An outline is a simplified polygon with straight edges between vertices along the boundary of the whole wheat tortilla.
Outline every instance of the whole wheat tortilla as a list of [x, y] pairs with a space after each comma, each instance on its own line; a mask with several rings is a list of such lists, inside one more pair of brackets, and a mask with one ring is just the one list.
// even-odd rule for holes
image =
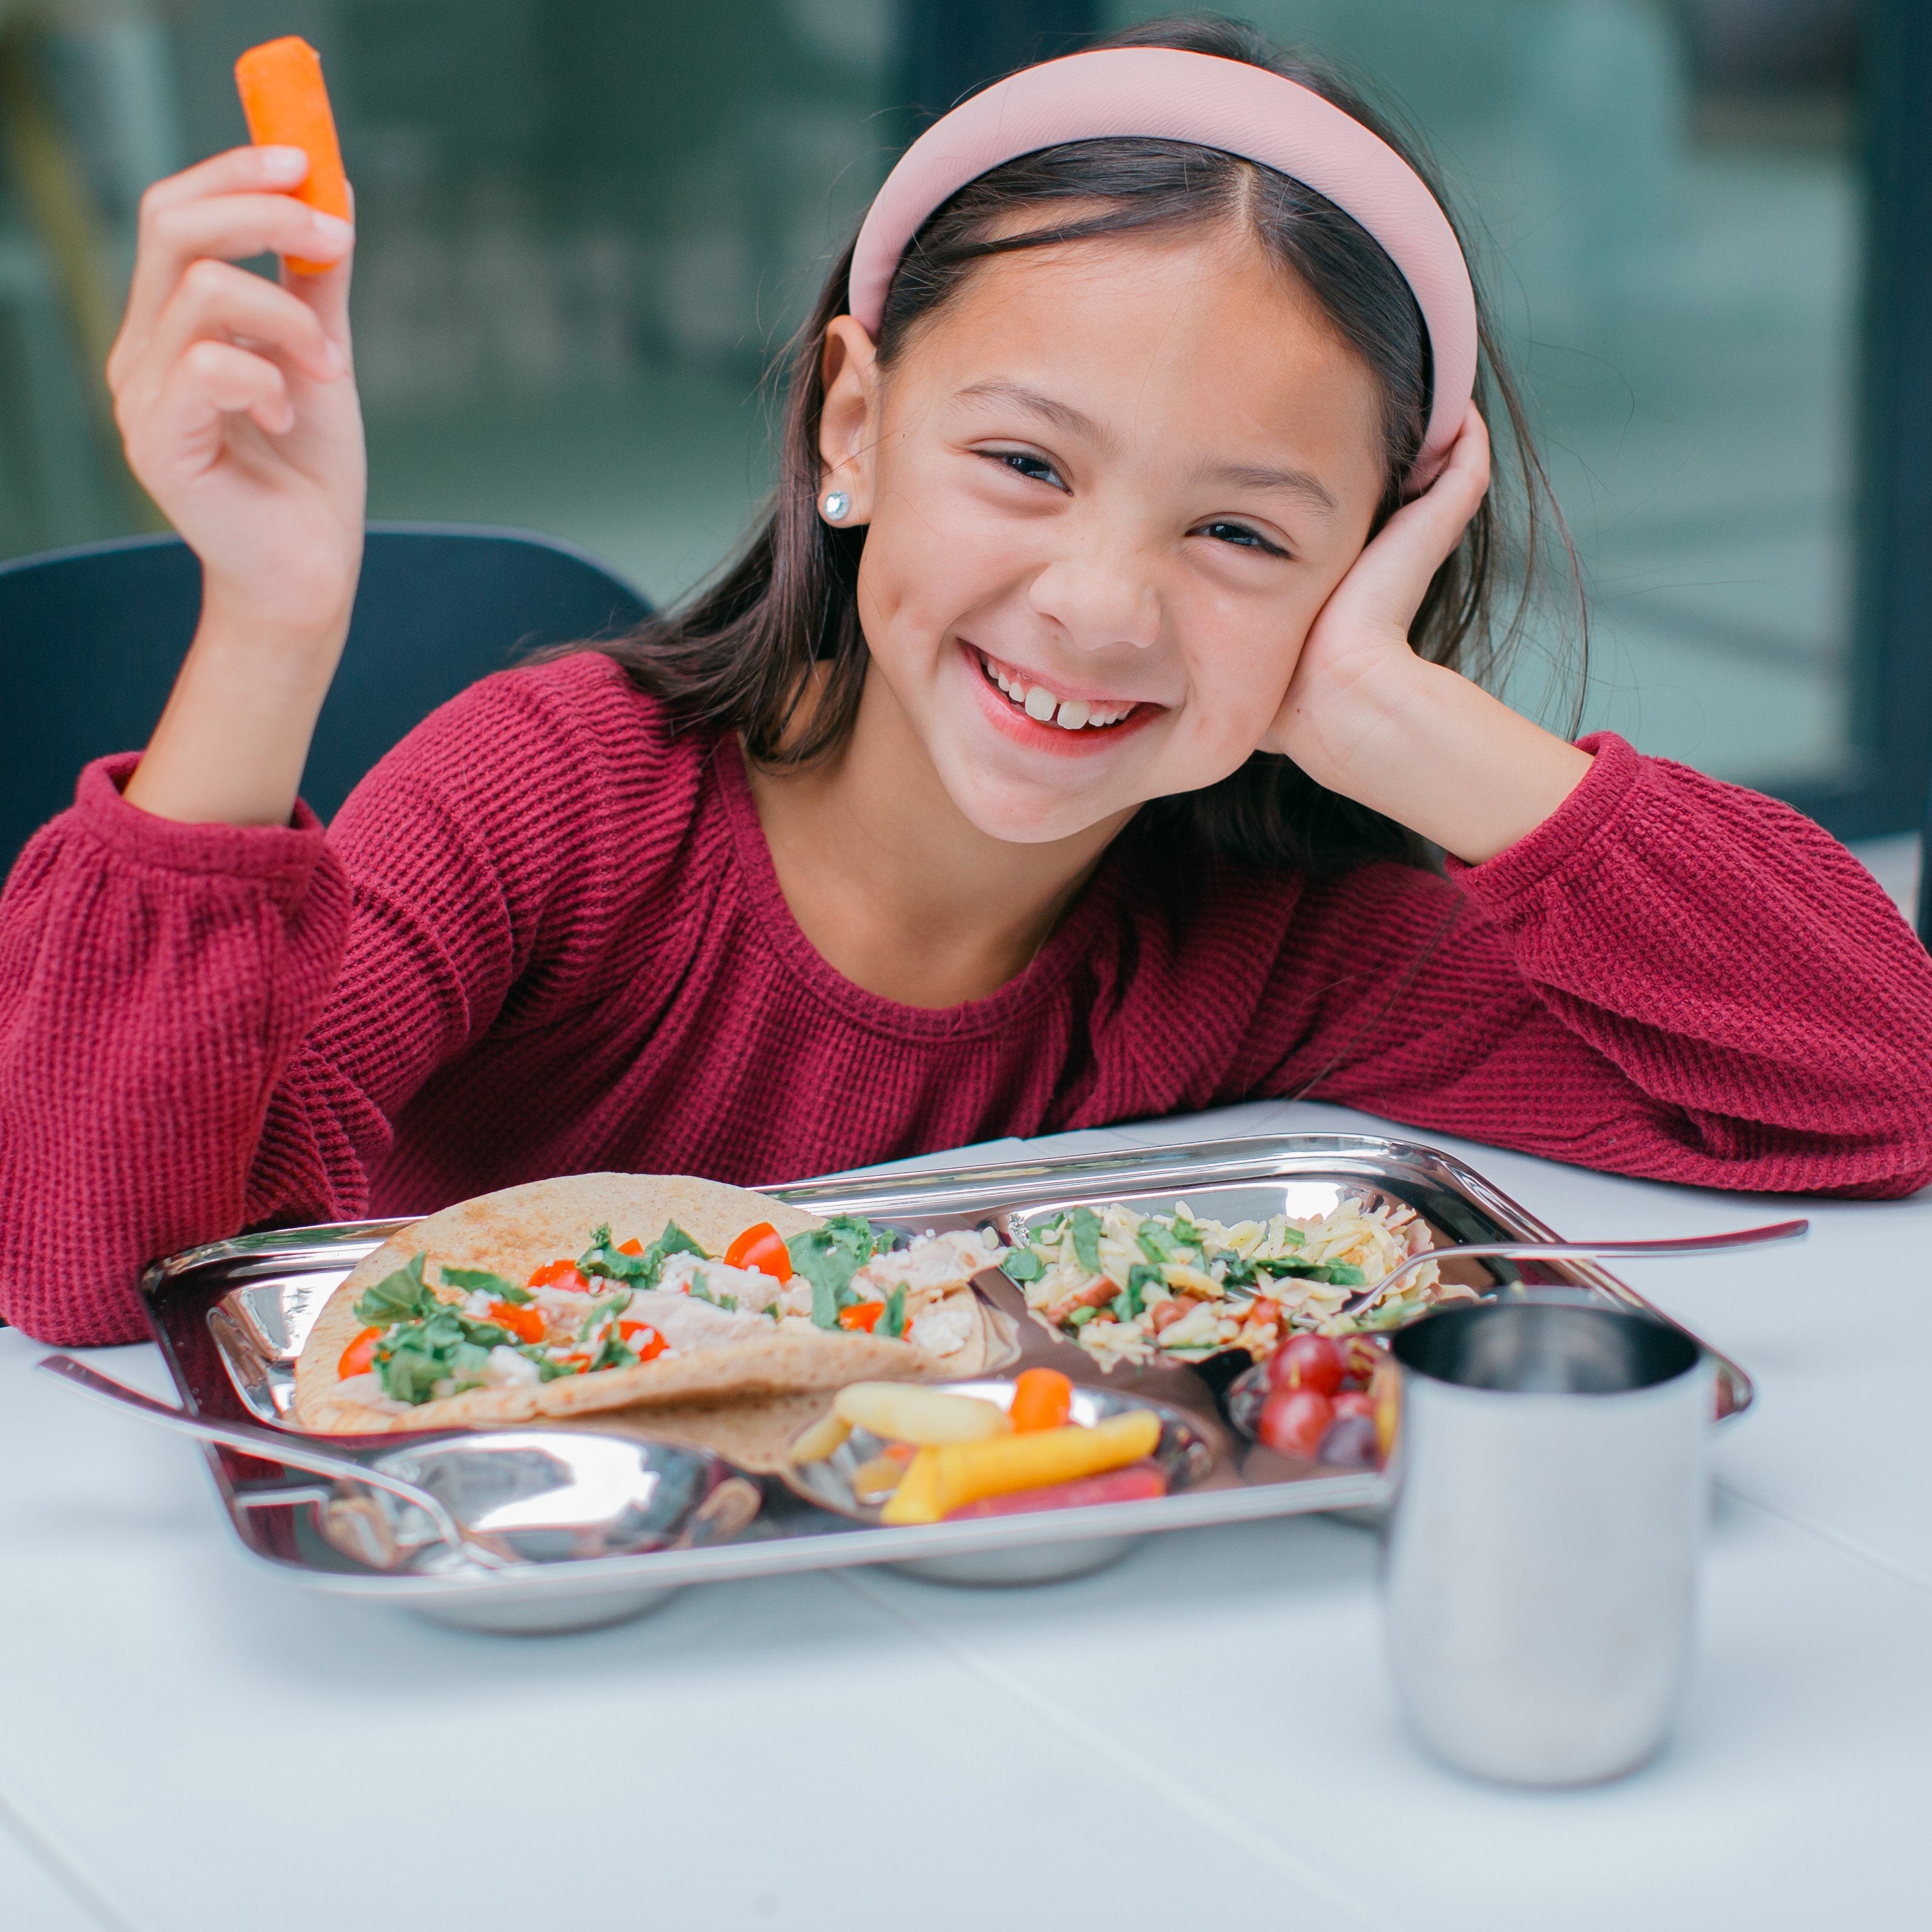
[[608, 1222], [616, 1240], [653, 1240], [673, 1220], [715, 1256], [747, 1226], [767, 1221], [784, 1238], [822, 1226], [818, 1218], [763, 1194], [693, 1178], [592, 1173], [526, 1184], [454, 1204], [404, 1229], [364, 1258], [332, 1294], [310, 1330], [296, 1366], [295, 1414], [304, 1428], [327, 1433], [364, 1434], [502, 1424], [650, 1404], [688, 1403], [836, 1388], [853, 1381], [968, 1377], [982, 1372], [994, 1342], [981, 1304], [974, 1331], [962, 1348], [943, 1358], [891, 1338], [787, 1326], [722, 1346], [532, 1385], [475, 1389], [422, 1404], [402, 1415], [337, 1394], [339, 1357], [362, 1328], [354, 1305], [365, 1290], [426, 1250], [432, 1266], [488, 1269], [516, 1282], [556, 1257], [582, 1253], [596, 1226]]

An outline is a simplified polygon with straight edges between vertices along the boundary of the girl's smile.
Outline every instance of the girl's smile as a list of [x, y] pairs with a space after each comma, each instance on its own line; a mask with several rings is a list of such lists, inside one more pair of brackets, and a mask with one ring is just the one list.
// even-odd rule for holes
[[960, 653], [987, 716], [1011, 741], [1054, 757], [1090, 757], [1120, 746], [1159, 717], [1168, 708], [1161, 704], [1107, 693], [1027, 673], [962, 640]]

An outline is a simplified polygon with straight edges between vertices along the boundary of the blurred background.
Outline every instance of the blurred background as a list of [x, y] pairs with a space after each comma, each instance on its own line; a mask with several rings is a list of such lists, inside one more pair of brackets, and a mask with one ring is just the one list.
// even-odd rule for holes
[[[298, 32], [322, 51], [360, 201], [354, 323], [370, 446], [372, 515], [523, 525], [584, 544], [662, 602], [714, 568], [744, 532], [767, 482], [769, 410], [759, 380], [904, 140], [965, 88], [1024, 59], [1173, 9], [1088, 0], [0, 0], [0, 556], [153, 526], [115, 451], [99, 370], [119, 311], [137, 195], [148, 180], [244, 137], [230, 68], [247, 44]], [[1886, 495], [1914, 466], [1894, 448], [1918, 404], [1900, 392], [1894, 311], [1912, 306], [1886, 274], [1900, 168], [1932, 79], [1898, 57], [1918, 0], [1255, 0], [1233, 10], [1280, 40], [1327, 52], [1424, 136], [1448, 177], [1520, 366], [1591, 586], [1595, 639], [1585, 718], [1711, 772], [1787, 795], [1850, 837], [1917, 825], [1932, 715], [1923, 675], [1900, 670], [1916, 620], [1894, 592], [1916, 511]], [[1552, 622], [1512, 692], [1561, 724], [1565, 635]]]

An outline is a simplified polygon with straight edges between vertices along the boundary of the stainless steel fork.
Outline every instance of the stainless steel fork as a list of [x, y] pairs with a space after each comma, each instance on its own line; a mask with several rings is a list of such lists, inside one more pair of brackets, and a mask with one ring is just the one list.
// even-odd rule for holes
[[1412, 1256], [1340, 1306], [1338, 1315], [1360, 1315], [1386, 1296], [1397, 1283], [1426, 1264], [1457, 1257], [1518, 1259], [1603, 1259], [1686, 1257], [1804, 1238], [1809, 1231], [1809, 1220], [1800, 1219], [1729, 1232], [1682, 1238], [1591, 1241], [1523, 1241], [1464, 1244], [1432, 1249]]

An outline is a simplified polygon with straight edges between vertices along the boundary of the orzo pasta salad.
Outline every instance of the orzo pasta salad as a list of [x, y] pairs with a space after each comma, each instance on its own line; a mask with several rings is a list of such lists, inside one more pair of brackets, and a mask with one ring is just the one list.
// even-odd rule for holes
[[1106, 1367], [1169, 1358], [1188, 1361], [1238, 1346], [1262, 1360], [1294, 1330], [1340, 1334], [1398, 1325], [1436, 1301], [1474, 1298], [1474, 1290], [1440, 1281], [1433, 1264], [1420, 1268], [1359, 1321], [1340, 1312], [1343, 1304], [1408, 1257], [1433, 1246], [1427, 1225], [1406, 1204], [1343, 1200], [1326, 1214], [1303, 1221], [1284, 1215], [1230, 1225], [1194, 1215], [1184, 1202], [1169, 1213], [1144, 1214], [1123, 1204], [1076, 1208], [1041, 1223], [1001, 1263], [1038, 1318], [1080, 1344]]

